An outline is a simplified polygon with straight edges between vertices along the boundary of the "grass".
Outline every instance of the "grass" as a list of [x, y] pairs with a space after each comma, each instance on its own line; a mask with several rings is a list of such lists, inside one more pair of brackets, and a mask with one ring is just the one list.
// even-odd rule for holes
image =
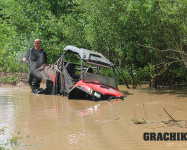
[[3, 84], [8, 84], [15, 85], [20, 82], [20, 78], [19, 78], [15, 76], [10, 76], [6, 77], [2, 77], [1, 79]]
[[[19, 130], [16, 135], [12, 137], [11, 137], [5, 141], [0, 141], [0, 150], [9, 150], [9, 148], [7, 147], [18, 146], [19, 144], [21, 139], [22, 139], [24, 138], [20, 135], [21, 133]], [[0, 135], [5, 135], [5, 128], [6, 128], [8, 127], [4, 127], [0, 129]], [[29, 138], [29, 136], [25, 136], [28, 138]]]
[[131, 120], [132, 120], [134, 124], [146, 124], [147, 123], [143, 118], [143, 121], [140, 121], [136, 118], [131, 118]]
[[11, 145], [11, 146], [15, 146], [18, 145], [19, 140], [23, 138], [20, 136], [20, 133], [22, 132], [19, 131], [16, 136], [14, 136], [7, 140], [7, 143]]

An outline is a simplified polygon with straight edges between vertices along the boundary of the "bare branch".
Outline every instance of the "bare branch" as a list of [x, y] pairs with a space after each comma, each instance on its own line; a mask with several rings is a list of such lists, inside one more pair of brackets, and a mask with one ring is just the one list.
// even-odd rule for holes
[[172, 120], [176, 122], [176, 120], [166, 111], [163, 107], [164, 110], [171, 119]]
[[181, 53], [181, 57], [183, 61], [186, 68], [187, 68], [187, 58], [184, 58], [186, 57], [182, 54]]
[[145, 111], [144, 102], [143, 104], [144, 112], [147, 119], [148, 119], [147, 115]]
[[177, 61], [173, 61], [166, 64], [169, 64], [171, 63], [183, 61], [184, 64], [187, 69], [187, 53], [186, 53], [181, 50], [176, 50], [172, 49], [162, 50], [149, 46], [141, 45], [140, 43], [136, 42], [139, 46], [152, 49], [157, 51], [160, 52], [168, 52], [169, 51], [179, 53], [181, 56], [182, 60]]
[[166, 63], [161, 63], [153, 66], [155, 66], [166, 65], [177, 62], [187, 61], [187, 58], [183, 60], [180, 60], [173, 61]]
[[137, 42], [138, 45], [142, 47], [153, 49], [160, 52], [165, 52], [172, 51], [183, 55], [187, 56], [187, 54], [186, 53], [181, 51], [182, 50], [176, 50], [172, 49], [162, 50], [149, 46], [142, 45]]

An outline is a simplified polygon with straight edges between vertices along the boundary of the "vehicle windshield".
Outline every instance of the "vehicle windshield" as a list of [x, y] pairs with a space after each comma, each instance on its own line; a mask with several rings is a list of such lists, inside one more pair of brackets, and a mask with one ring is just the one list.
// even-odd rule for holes
[[88, 82], [93, 83], [95, 83], [105, 85], [110, 86], [115, 88], [115, 79], [110, 77], [106, 77], [101, 75], [92, 73], [84, 72], [83, 74], [83, 78], [84, 82], [90, 83]]

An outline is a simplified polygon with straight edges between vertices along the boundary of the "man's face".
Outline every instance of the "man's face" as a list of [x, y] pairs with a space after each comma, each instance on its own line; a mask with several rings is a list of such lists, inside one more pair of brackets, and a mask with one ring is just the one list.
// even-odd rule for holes
[[34, 45], [36, 50], [40, 50], [41, 48], [41, 41], [39, 40], [35, 40]]

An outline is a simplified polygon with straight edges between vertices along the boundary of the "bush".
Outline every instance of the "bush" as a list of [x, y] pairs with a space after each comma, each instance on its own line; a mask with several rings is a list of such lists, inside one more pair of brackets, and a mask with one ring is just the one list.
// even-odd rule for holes
[[2, 83], [7, 84], [16, 85], [19, 81], [20, 83], [20, 78], [19, 78], [15, 76], [10, 76], [8, 77], [3, 77], [2, 79]]

